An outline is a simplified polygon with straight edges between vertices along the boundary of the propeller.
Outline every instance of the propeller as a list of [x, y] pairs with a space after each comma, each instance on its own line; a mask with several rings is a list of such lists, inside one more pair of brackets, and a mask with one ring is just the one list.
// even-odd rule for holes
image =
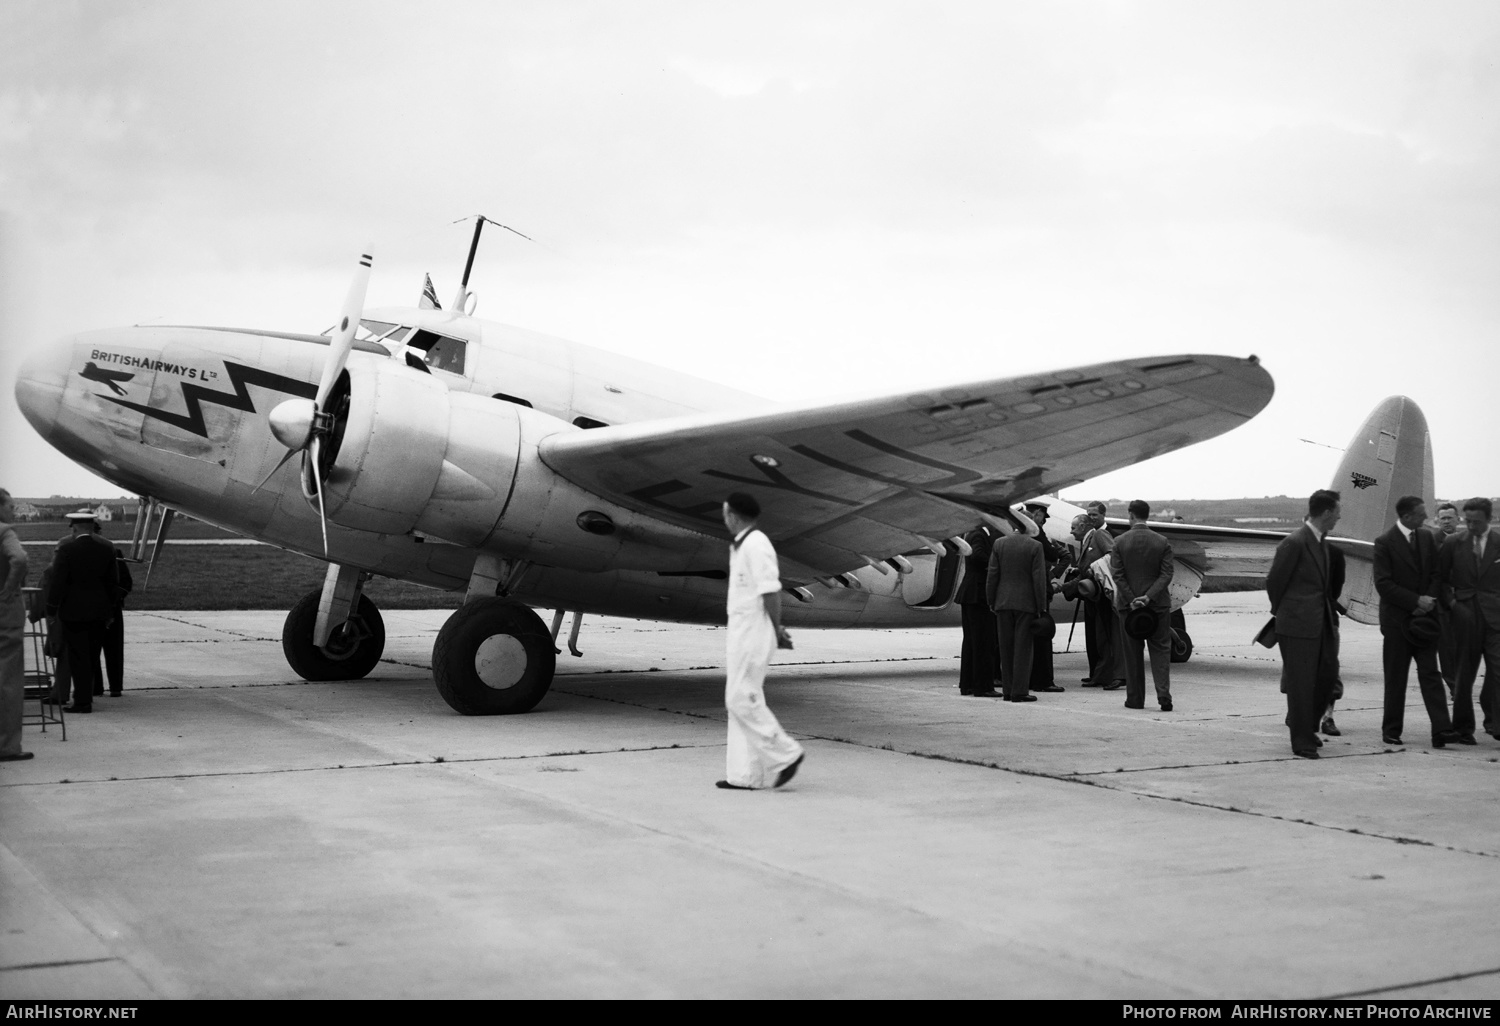
[[308, 501], [317, 500], [325, 559], [329, 554], [322, 460], [324, 445], [334, 429], [334, 416], [327, 408], [328, 400], [349, 357], [363, 307], [372, 265], [372, 251], [368, 248], [361, 256], [349, 288], [315, 395], [312, 400], [297, 398], [287, 400], [276, 406], [269, 415], [270, 431], [289, 451], [257, 488], [256, 492], [295, 455], [302, 454], [301, 482], [304, 496]]

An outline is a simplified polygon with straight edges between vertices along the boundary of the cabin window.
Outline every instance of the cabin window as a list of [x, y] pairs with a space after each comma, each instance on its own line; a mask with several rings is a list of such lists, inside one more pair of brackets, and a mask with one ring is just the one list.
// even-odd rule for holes
[[586, 429], [600, 428], [610, 426], [603, 422], [583, 416], [580, 416], [573, 419], [573, 424], [579, 428]]
[[494, 393], [492, 398], [532, 409], [533, 405], [530, 401], [521, 398], [501, 393]]
[[462, 374], [464, 370], [466, 344], [463, 340], [442, 335], [423, 329], [414, 332], [406, 344], [411, 348], [419, 350], [425, 354], [424, 361], [428, 367], [456, 374]]

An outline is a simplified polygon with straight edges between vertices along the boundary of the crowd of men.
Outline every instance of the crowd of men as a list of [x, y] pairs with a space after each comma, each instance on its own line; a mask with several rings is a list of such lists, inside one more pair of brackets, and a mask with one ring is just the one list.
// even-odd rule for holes
[[33, 754], [21, 749], [24, 691], [23, 639], [26, 620], [47, 619], [48, 652], [56, 659], [52, 694], [44, 700], [64, 707], [67, 712], [90, 713], [94, 696], [103, 693], [107, 681], [111, 697], [123, 694], [123, 603], [132, 586], [129, 568], [117, 546], [102, 537], [94, 512], [85, 509], [68, 515], [69, 534], [59, 541], [41, 583], [42, 602], [28, 610], [22, 596], [29, 565], [24, 548], [10, 525], [15, 511], [11, 493], [0, 488], [0, 762], [30, 759]]
[[[1124, 691], [1126, 708], [1144, 709], [1147, 657], [1158, 705], [1164, 713], [1174, 710], [1171, 690], [1173, 557], [1169, 540], [1149, 527], [1150, 506], [1139, 499], [1128, 504], [1129, 528], [1113, 537], [1105, 525], [1106, 504], [1095, 502], [1070, 525], [1078, 547], [1076, 555], [1046, 538], [979, 528], [964, 537], [971, 549], [959, 594], [964, 632], [959, 687], [962, 695], [1034, 702], [1033, 691], [1062, 691], [1052, 678], [1050, 598], [1058, 592], [1081, 605], [1089, 669], [1082, 686]], [[1384, 678], [1382, 741], [1402, 746], [1407, 681], [1414, 662], [1434, 747], [1476, 743], [1473, 689], [1482, 659], [1486, 673], [1479, 699], [1483, 730], [1500, 740], [1500, 542], [1491, 538], [1492, 503], [1483, 497], [1439, 506], [1433, 528], [1422, 497], [1404, 496], [1394, 505], [1395, 524], [1374, 541], [1373, 581], [1378, 595]], [[1340, 494], [1324, 489], [1311, 495], [1304, 524], [1279, 543], [1266, 583], [1273, 617], [1257, 640], [1279, 649], [1293, 754], [1315, 760], [1323, 735], [1340, 735], [1332, 713], [1343, 692], [1339, 669], [1339, 620], [1346, 569], [1344, 553], [1326, 540], [1341, 516]]]
[[[1483, 730], [1500, 740], [1496, 690], [1500, 672], [1500, 545], [1489, 528], [1493, 505], [1487, 497], [1467, 500], [1462, 507], [1463, 529], [1458, 528], [1457, 509], [1450, 503], [1439, 508], [1436, 529], [1426, 528], [1427, 512], [1422, 497], [1405, 495], [1395, 503], [1396, 523], [1374, 541], [1374, 584], [1378, 594], [1384, 682], [1382, 740], [1387, 745], [1402, 745], [1406, 692], [1412, 664], [1416, 663], [1419, 688], [1430, 724], [1432, 746], [1476, 745], [1473, 689], [1481, 659], [1485, 666], [1485, 682], [1479, 697]], [[1333, 567], [1337, 550], [1326, 540], [1342, 514], [1339, 493], [1322, 489], [1311, 496], [1305, 524], [1280, 543], [1266, 582], [1275, 623], [1265, 633], [1280, 648], [1292, 749], [1299, 758], [1318, 759], [1320, 717], [1324, 733], [1332, 733], [1330, 710], [1339, 681], [1339, 583]]]
[[961, 604], [964, 633], [959, 686], [962, 694], [1018, 702], [1035, 701], [1034, 692], [1063, 692], [1053, 678], [1052, 641], [1057, 628], [1048, 611], [1052, 595], [1059, 593], [1081, 605], [1089, 670], [1082, 686], [1126, 691], [1125, 707], [1144, 709], [1147, 653], [1157, 702], [1163, 711], [1173, 711], [1170, 687], [1172, 551], [1167, 539], [1147, 526], [1150, 505], [1138, 499], [1129, 504], [1130, 527], [1116, 539], [1106, 527], [1107, 505], [1096, 501], [1069, 526], [1078, 547], [1077, 555], [1047, 538], [1045, 509], [1023, 514], [1038, 522], [1037, 538], [1021, 532], [1000, 535], [988, 527], [977, 528], [964, 537], [971, 550], [957, 600]]

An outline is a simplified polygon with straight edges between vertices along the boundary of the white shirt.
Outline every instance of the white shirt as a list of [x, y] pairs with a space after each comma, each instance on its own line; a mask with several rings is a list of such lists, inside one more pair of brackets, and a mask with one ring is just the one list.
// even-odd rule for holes
[[730, 617], [764, 611], [762, 595], [775, 593], [781, 590], [779, 567], [774, 547], [763, 531], [752, 527], [741, 533], [731, 547], [727, 608]]

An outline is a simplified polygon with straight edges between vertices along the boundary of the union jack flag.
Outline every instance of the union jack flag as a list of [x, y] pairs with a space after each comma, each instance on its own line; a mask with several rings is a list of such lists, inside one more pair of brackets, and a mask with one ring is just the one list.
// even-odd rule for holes
[[430, 275], [426, 273], [423, 291], [418, 305], [420, 309], [441, 309]]

